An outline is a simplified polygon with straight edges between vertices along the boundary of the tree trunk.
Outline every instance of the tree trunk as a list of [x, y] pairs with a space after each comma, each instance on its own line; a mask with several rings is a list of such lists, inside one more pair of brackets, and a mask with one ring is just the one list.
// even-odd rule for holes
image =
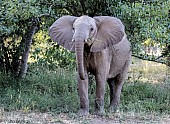
[[16, 50], [13, 54], [12, 52], [12, 56], [11, 69], [12, 67], [11, 71], [14, 77], [17, 77], [19, 74], [21, 64], [21, 60], [20, 55], [21, 57], [25, 49], [24, 45], [25, 47], [25, 39], [22, 39], [18, 47], [16, 47]]
[[19, 77], [23, 78], [26, 74], [27, 72], [28, 65], [27, 64], [29, 54], [31, 46], [32, 40], [33, 37], [37, 28], [37, 27], [34, 23], [34, 21], [30, 28], [27, 34], [27, 36], [25, 40], [25, 50], [22, 55], [21, 64], [19, 75]]
[[168, 82], [170, 78], [170, 56], [168, 56], [167, 59], [167, 64], [169, 67], [167, 67], [166, 76], [167, 74], [167, 80]]
[[3, 41], [3, 43], [2, 46], [4, 54], [4, 62], [5, 60], [4, 65], [5, 63], [5, 68], [4, 72], [7, 73], [9, 72], [11, 68], [10, 67], [10, 62], [9, 57], [8, 50], [5, 46]]
[[167, 64], [170, 68], [170, 56], [168, 56], [167, 59]]

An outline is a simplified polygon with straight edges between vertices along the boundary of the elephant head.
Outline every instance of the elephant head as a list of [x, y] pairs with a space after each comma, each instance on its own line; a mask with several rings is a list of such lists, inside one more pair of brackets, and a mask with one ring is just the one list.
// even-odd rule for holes
[[[53, 40], [68, 50], [73, 51], [71, 52], [76, 52], [77, 65], [79, 75], [82, 80], [86, 79], [86, 76], [84, 72], [84, 58], [83, 54], [84, 50], [84, 44], [87, 43], [89, 38], [92, 39], [97, 39], [95, 40], [90, 45], [90, 52], [98, 52], [103, 50], [108, 47], [112, 46], [120, 42], [122, 39], [125, 33], [124, 32], [124, 27], [120, 20], [116, 18], [107, 16], [98, 16], [93, 18], [86, 16], [77, 17], [71, 16], [63, 16], [57, 20], [53, 23], [49, 30], [49, 34], [52, 39]], [[97, 41], [99, 42], [94, 42]]]

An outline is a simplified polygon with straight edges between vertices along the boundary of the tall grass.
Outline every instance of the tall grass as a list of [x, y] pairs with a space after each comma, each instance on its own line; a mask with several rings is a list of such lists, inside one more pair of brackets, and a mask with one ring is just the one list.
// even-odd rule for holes
[[[75, 109], [77, 109], [78, 100], [77, 99], [77, 84], [75, 78], [75, 71], [69, 72], [71, 71], [61, 69], [59, 68], [54, 71], [49, 71], [48, 67], [40, 66], [31, 66], [31, 71], [27, 74], [26, 78], [18, 80], [11, 77], [6, 77], [2, 76], [2, 72], [1, 74], [0, 85], [1, 83], [0, 92], [0, 104], [7, 110], [21, 110], [28, 111], [32, 110], [49, 111], [54, 110], [60, 112], [58, 111], [66, 112], [71, 111], [75, 111]], [[2, 77], [4, 78], [6, 79], [2, 79]]]
[[[45, 111], [66, 112], [77, 112], [79, 106], [77, 90], [76, 71], [74, 70], [65, 69], [57, 68], [54, 70], [49, 69], [48, 66], [42, 65], [44, 66], [38, 65], [30, 65], [29, 72], [25, 78], [21, 79], [17, 79], [0, 73], [0, 107], [2, 107], [6, 110], [10, 111], [11, 110], [22, 110], [26, 112], [31, 111]], [[119, 106], [119, 110], [122, 111], [145, 112], [153, 112], [170, 114], [170, 81], [168, 78], [166, 81], [159, 83], [150, 83], [149, 80], [145, 81], [141, 80], [143, 78], [135, 78], [130, 77], [126, 82], [123, 88], [121, 96], [121, 101]], [[95, 87], [95, 83], [91, 83], [89, 86], [90, 106], [92, 110], [94, 105]], [[109, 96], [108, 85], [106, 91], [105, 104], [107, 109], [109, 102]]]

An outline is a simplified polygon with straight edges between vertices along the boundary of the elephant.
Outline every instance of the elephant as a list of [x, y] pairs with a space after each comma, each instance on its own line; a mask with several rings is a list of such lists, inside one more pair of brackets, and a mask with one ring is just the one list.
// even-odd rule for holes
[[78, 112], [80, 116], [85, 116], [89, 114], [89, 110], [88, 87], [89, 84], [88, 79], [88, 72], [94, 75], [96, 83], [96, 94], [94, 102], [95, 102], [95, 106], [94, 113], [98, 115], [105, 113], [104, 105], [105, 85], [107, 81], [109, 86], [110, 92], [110, 104], [108, 108], [109, 112], [116, 112], [120, 99], [121, 90], [126, 78], [131, 61], [131, 45], [127, 38], [127, 36], [125, 32], [125, 28], [120, 19], [115, 17], [107, 16], [100, 16], [90, 17], [85, 15], [78, 17], [67, 15], [61, 17], [54, 22], [49, 29], [49, 34], [51, 39], [68, 50], [76, 53], [76, 57], [78, 76], [77, 75], [78, 85], [78, 93], [80, 101], [80, 108]]

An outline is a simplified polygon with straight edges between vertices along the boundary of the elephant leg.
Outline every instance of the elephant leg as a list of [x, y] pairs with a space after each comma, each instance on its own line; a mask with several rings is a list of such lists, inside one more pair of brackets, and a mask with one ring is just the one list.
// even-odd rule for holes
[[105, 87], [106, 78], [105, 75], [99, 74], [98, 74], [95, 76], [96, 80], [96, 92], [95, 107], [95, 114], [100, 115], [104, 114], [104, 101]]
[[108, 84], [109, 84], [110, 92], [110, 106], [109, 108], [110, 112], [115, 112], [117, 109], [120, 99], [120, 98], [122, 87], [125, 81], [126, 76], [127, 76], [129, 65], [130, 62], [128, 60], [125, 64], [124, 69], [122, 72], [122, 73], [119, 74], [115, 77], [107, 80]]
[[110, 102], [109, 111], [111, 112], [115, 112], [117, 109], [119, 103], [120, 97], [122, 86], [124, 81], [121, 79], [120, 80], [120, 75], [118, 75], [114, 78], [110, 79], [108, 79], [108, 82], [110, 90]]
[[80, 116], [85, 116], [89, 114], [89, 107], [88, 92], [88, 78], [84, 79], [86, 80], [81, 80], [79, 76], [78, 81], [78, 92], [80, 99], [80, 109], [78, 113]]

